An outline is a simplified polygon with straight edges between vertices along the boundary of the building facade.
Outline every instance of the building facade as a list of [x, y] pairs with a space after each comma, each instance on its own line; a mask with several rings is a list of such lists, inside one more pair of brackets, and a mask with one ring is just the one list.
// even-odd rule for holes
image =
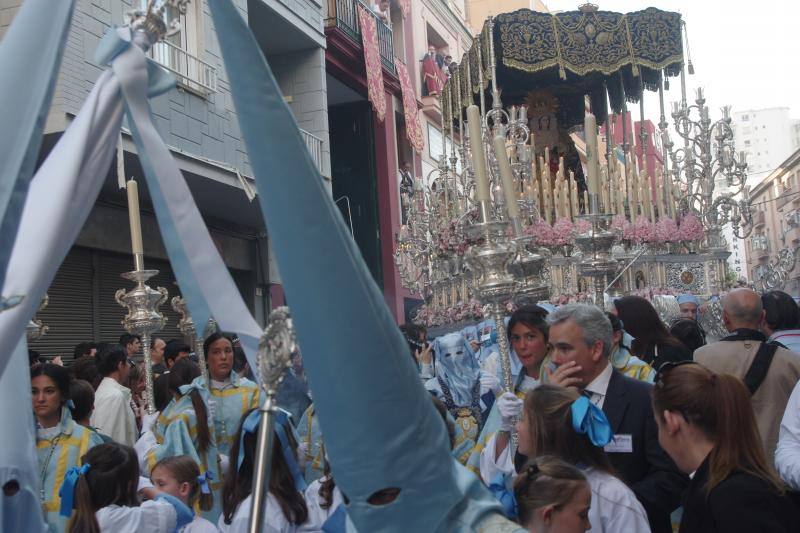
[[[279, 276], [269, 249], [269, 237], [256, 204], [252, 200], [252, 175], [208, 8], [204, 0], [192, 0], [185, 14], [167, 13], [180, 19], [181, 32], [153, 47], [149, 55], [172, 73], [179, 82], [176, 89], [151, 100], [154, 122], [183, 173], [214, 240], [239, 289], [255, 317], [263, 323], [271, 307], [283, 301]], [[42, 339], [30, 345], [46, 356], [71, 356], [74, 345], [83, 341], [116, 341], [122, 332], [123, 309], [114, 301], [116, 289], [132, 287], [119, 274], [133, 269], [125, 190], [119, 187], [119, 177], [139, 180], [146, 267], [160, 270], [150, 285], [165, 287], [171, 296], [179, 295], [150, 203], [136, 149], [124, 125], [122, 138], [123, 160], [114, 162], [86, 223], [50, 287], [49, 305], [37, 315], [50, 329]], [[268, 59], [324, 179], [330, 183], [330, 151], [327, 130], [327, 98], [325, 80], [325, 44], [321, 8], [317, 0], [233, 0], [254, 32], [262, 50]], [[141, 7], [142, 0], [77, 0], [49, 115], [40, 159], [44, 158], [72, 121], [104, 67], [93, 62], [96, 46], [112, 25], [124, 25], [126, 12]], [[0, 37], [24, 0], [0, 0]], [[162, 335], [168, 338], [179, 337], [176, 315], [167, 303], [161, 308], [168, 320]]]
[[752, 188], [759, 184], [785, 160], [796, 149], [800, 147], [794, 144], [800, 141], [795, 125], [798, 121], [790, 119], [788, 107], [775, 107], [773, 108], [743, 110], [732, 113], [732, 125], [737, 149], [747, 153], [748, 171], [748, 183]]
[[[747, 270], [750, 275], [760, 266], [775, 261], [779, 252], [784, 249], [793, 250], [800, 245], [800, 179], [800, 150], [796, 150], [750, 192], [750, 199], [754, 206], [753, 231], [745, 243], [747, 262]], [[800, 265], [790, 273], [784, 290], [794, 296], [800, 296]]]

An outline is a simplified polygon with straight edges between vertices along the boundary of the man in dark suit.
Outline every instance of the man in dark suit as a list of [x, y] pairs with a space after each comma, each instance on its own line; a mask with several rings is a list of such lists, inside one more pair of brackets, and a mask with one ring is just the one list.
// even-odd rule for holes
[[658, 433], [651, 406], [650, 384], [629, 378], [614, 370], [609, 361], [612, 333], [611, 323], [598, 307], [581, 304], [573, 304], [558, 308], [547, 318], [550, 325], [549, 340], [553, 348], [552, 361], [557, 367], [556, 371], [546, 370], [550, 383], [577, 387], [596, 405], [604, 411], [616, 438], [605, 449], [612, 464], [621, 478], [634, 492], [646, 510], [653, 533], [671, 533], [670, 513], [679, 506], [682, 494], [688, 483], [688, 478], [680, 472], [658, 443]]

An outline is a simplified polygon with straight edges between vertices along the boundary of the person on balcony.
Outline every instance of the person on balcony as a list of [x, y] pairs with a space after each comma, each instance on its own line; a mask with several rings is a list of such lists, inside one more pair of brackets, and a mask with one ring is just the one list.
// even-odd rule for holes
[[389, 0], [376, 0], [371, 3], [371, 9], [376, 16], [386, 25], [389, 26], [390, 24], [390, 4]]
[[438, 96], [444, 83], [444, 76], [438, 62], [436, 47], [430, 44], [428, 51], [422, 59], [422, 65], [424, 84], [428, 96]]

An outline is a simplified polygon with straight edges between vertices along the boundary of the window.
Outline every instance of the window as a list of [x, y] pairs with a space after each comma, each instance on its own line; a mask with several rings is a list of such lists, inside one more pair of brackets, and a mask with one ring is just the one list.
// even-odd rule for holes
[[745, 140], [744, 142], [744, 146], [750, 146], [751, 142], [750, 140]]
[[741, 120], [744, 121], [749, 121], [749, 116], [748, 114], [744, 114], [741, 116]]
[[[192, 2], [187, 7], [185, 13], [181, 13], [174, 7], [166, 4], [164, 18], [168, 25], [171, 20], [179, 20], [180, 31], [155, 44], [149, 52], [150, 57], [173, 73], [181, 85], [195, 92], [205, 94], [216, 91], [217, 82], [216, 68], [198, 58], [203, 50], [202, 37], [202, 20], [203, 15], [202, 2]], [[140, 0], [142, 10], [146, 8], [147, 0]]]

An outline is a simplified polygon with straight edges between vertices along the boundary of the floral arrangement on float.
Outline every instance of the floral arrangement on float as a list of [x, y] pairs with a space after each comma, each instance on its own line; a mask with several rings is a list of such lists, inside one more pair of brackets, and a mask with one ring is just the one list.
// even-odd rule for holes
[[443, 326], [469, 320], [479, 320], [483, 318], [483, 310], [481, 304], [473, 298], [466, 302], [460, 302], [453, 307], [445, 308], [438, 306], [428, 304], [424, 304], [418, 308], [413, 318], [414, 323], [428, 327]]
[[593, 303], [594, 294], [586, 292], [577, 292], [575, 293], [563, 294], [551, 296], [549, 302], [552, 304], [557, 306], [575, 303]]
[[679, 231], [680, 240], [686, 242], [696, 242], [702, 240], [705, 236], [702, 224], [693, 214], [687, 214], [680, 220]]

